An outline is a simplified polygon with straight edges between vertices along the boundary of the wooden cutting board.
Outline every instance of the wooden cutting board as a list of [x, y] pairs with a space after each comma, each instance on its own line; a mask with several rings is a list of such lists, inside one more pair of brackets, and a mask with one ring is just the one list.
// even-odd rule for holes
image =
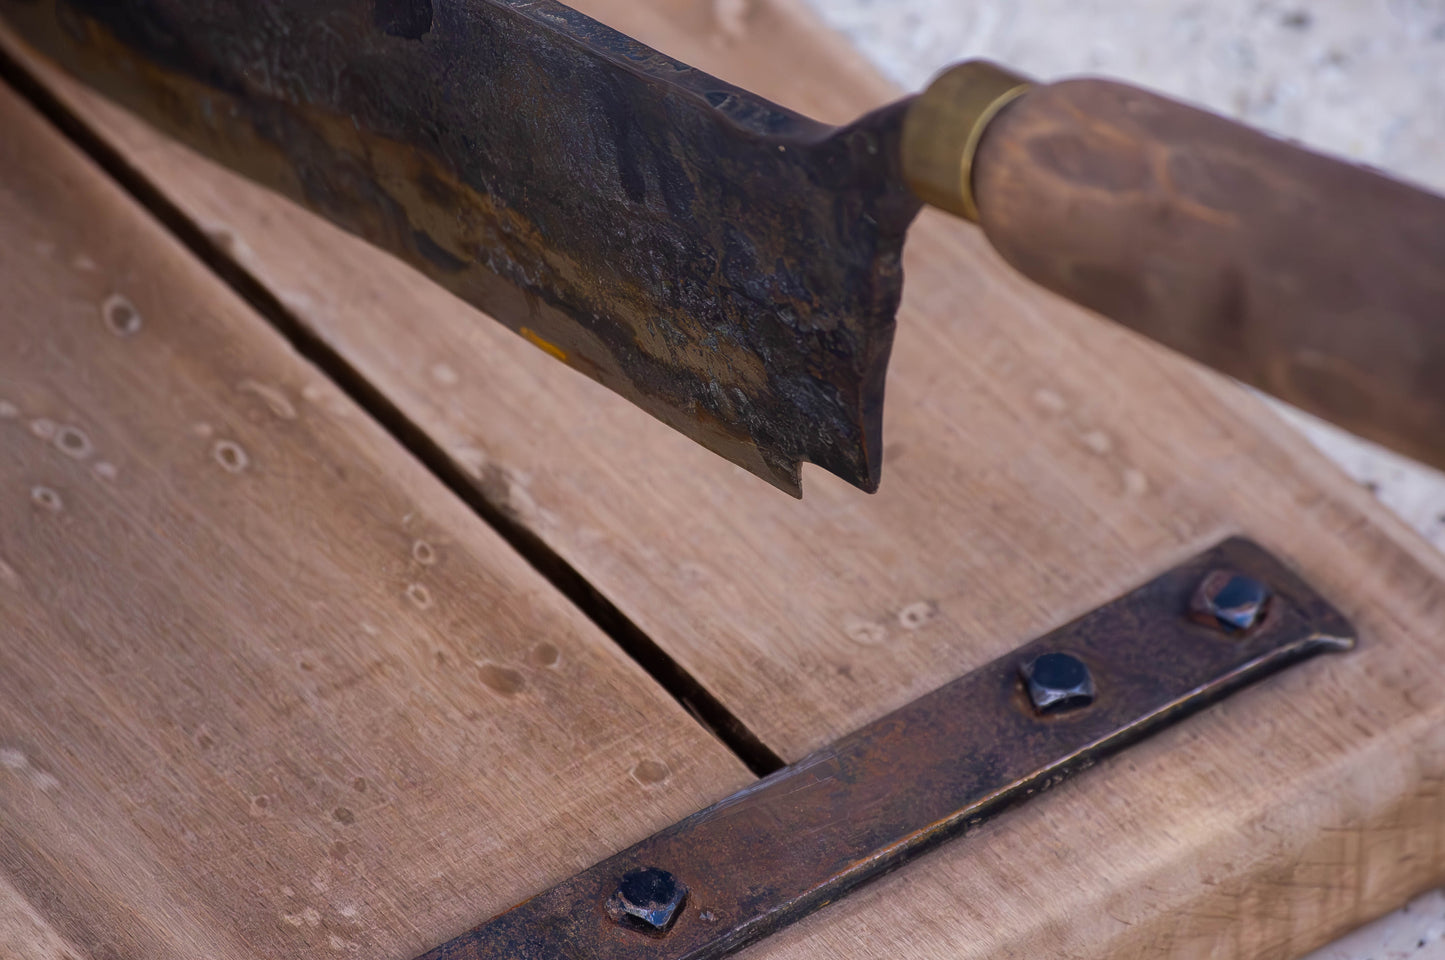
[[116, 957], [413, 956], [481, 914], [495, 911], [749, 781], [746, 769], [402, 449], [13, 94], [0, 87], [0, 318], [0, 957], [33, 960]]
[[[806, 471], [801, 505], [692, 445], [383, 256], [182, 150], [41, 67], [46, 83], [131, 169], [209, 235], [212, 252], [238, 265], [451, 458], [489, 507], [534, 540], [543, 563], [567, 565], [721, 702], [765, 747], [789, 761], [1104, 601], [1230, 533], [1247, 533], [1284, 558], [1356, 621], [1363, 638], [1358, 653], [1312, 663], [1236, 698], [751, 950], [755, 957], [1294, 957], [1445, 878], [1445, 667], [1443, 561], [1239, 388], [1017, 280], [967, 225], [926, 213], [909, 238], [906, 291], [890, 375], [883, 491], [869, 498], [817, 470]], [[678, 57], [823, 119], [844, 120], [895, 95], [840, 42], [787, 3], [724, 4], [590, 0], [583, 9]], [[491, 901], [458, 902], [455, 860], [442, 858], [435, 897], [450, 907], [373, 954], [404, 959], [412, 943], [438, 943], [489, 914]], [[575, 863], [627, 844], [654, 809], [623, 811], [588, 805], [594, 839]], [[40, 880], [1, 861], [29, 909], [64, 930], [83, 906], [54, 902]], [[572, 780], [571, 764], [606, 763], [581, 751], [537, 758], [530, 772]], [[727, 792], [668, 756], [669, 789]], [[538, 803], [556, 822], [574, 825], [567, 799], [510, 797], [502, 805]], [[453, 806], [423, 827], [451, 838], [465, 814]], [[320, 533], [296, 548], [304, 557], [333, 557], [337, 545]], [[271, 586], [303, 607], [316, 588], [287, 580]], [[156, 911], [156, 929], [181, 921], [198, 899]], [[545, 885], [529, 873], [507, 881], [516, 899]], [[556, 722], [566, 725], [600, 707], [582, 696]], [[275, 883], [268, 864], [258, 861], [238, 883]], [[487, 789], [512, 777], [511, 764], [481, 776]], [[700, 769], [717, 745], [697, 736]], [[347, 502], [316, 495], [327, 511], [347, 512]], [[161, 891], [184, 885], [162, 872]]]

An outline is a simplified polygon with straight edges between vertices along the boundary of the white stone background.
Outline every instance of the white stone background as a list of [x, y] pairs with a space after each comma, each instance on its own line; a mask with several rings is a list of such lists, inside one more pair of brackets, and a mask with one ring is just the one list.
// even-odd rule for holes
[[[1365, 162], [1445, 194], [1445, 0], [918, 0], [807, 0], [831, 25], [842, 32], [889, 77], [907, 89], [920, 89], [937, 70], [957, 60], [987, 56], [1043, 80], [1092, 72], [1128, 80], [1204, 106], [1322, 150]], [[1274, 407], [1342, 468], [1435, 545], [1445, 551], [1445, 476], [1276, 403]], [[1445, 890], [1419, 897], [1407, 907], [1310, 956], [1310, 960], [1445, 960]]]

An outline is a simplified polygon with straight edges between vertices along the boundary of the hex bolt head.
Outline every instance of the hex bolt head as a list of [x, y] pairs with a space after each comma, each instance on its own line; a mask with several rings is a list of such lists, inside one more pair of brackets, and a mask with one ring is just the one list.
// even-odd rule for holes
[[618, 922], [644, 931], [658, 933], [666, 932], [675, 920], [688, 894], [688, 888], [668, 871], [652, 866], [629, 872], [621, 877], [615, 892], [607, 903], [608, 913]]
[[1041, 655], [1020, 668], [1020, 673], [1035, 711], [1042, 714], [1078, 708], [1092, 703], [1095, 695], [1095, 687], [1090, 671], [1084, 662], [1071, 654], [1055, 652]]
[[1201, 582], [1192, 599], [1190, 612], [1193, 619], [1206, 625], [1222, 629], [1228, 633], [1243, 634], [1256, 626], [1263, 618], [1272, 594], [1268, 586], [1250, 577], [1227, 570], [1215, 570], [1208, 574]]

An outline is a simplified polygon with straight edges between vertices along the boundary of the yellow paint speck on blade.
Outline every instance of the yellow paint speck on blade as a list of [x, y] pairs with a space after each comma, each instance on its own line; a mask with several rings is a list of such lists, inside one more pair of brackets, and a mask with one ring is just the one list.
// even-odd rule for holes
[[523, 337], [535, 346], [557, 359], [565, 363], [568, 358], [566, 352], [556, 345], [543, 338], [530, 328], [524, 326], [518, 331]]

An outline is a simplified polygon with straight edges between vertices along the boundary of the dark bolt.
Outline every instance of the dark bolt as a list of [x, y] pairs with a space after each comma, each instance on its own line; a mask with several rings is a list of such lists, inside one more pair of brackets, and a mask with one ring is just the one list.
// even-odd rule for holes
[[1093, 701], [1095, 693], [1094, 683], [1088, 667], [1078, 658], [1069, 654], [1056, 652], [1042, 655], [1021, 667], [1020, 672], [1035, 710], [1041, 714], [1085, 706]]
[[1241, 633], [1249, 631], [1262, 619], [1272, 593], [1266, 585], [1250, 577], [1224, 570], [1216, 570], [1207, 575], [1196, 590], [1191, 605], [1191, 616], [1196, 620], [1209, 626], [1219, 627], [1230, 633]]
[[650, 932], [664, 932], [671, 926], [687, 897], [688, 888], [669, 872], [655, 867], [648, 867], [630, 872], [621, 877], [616, 891], [607, 904], [609, 912], [616, 921]]

